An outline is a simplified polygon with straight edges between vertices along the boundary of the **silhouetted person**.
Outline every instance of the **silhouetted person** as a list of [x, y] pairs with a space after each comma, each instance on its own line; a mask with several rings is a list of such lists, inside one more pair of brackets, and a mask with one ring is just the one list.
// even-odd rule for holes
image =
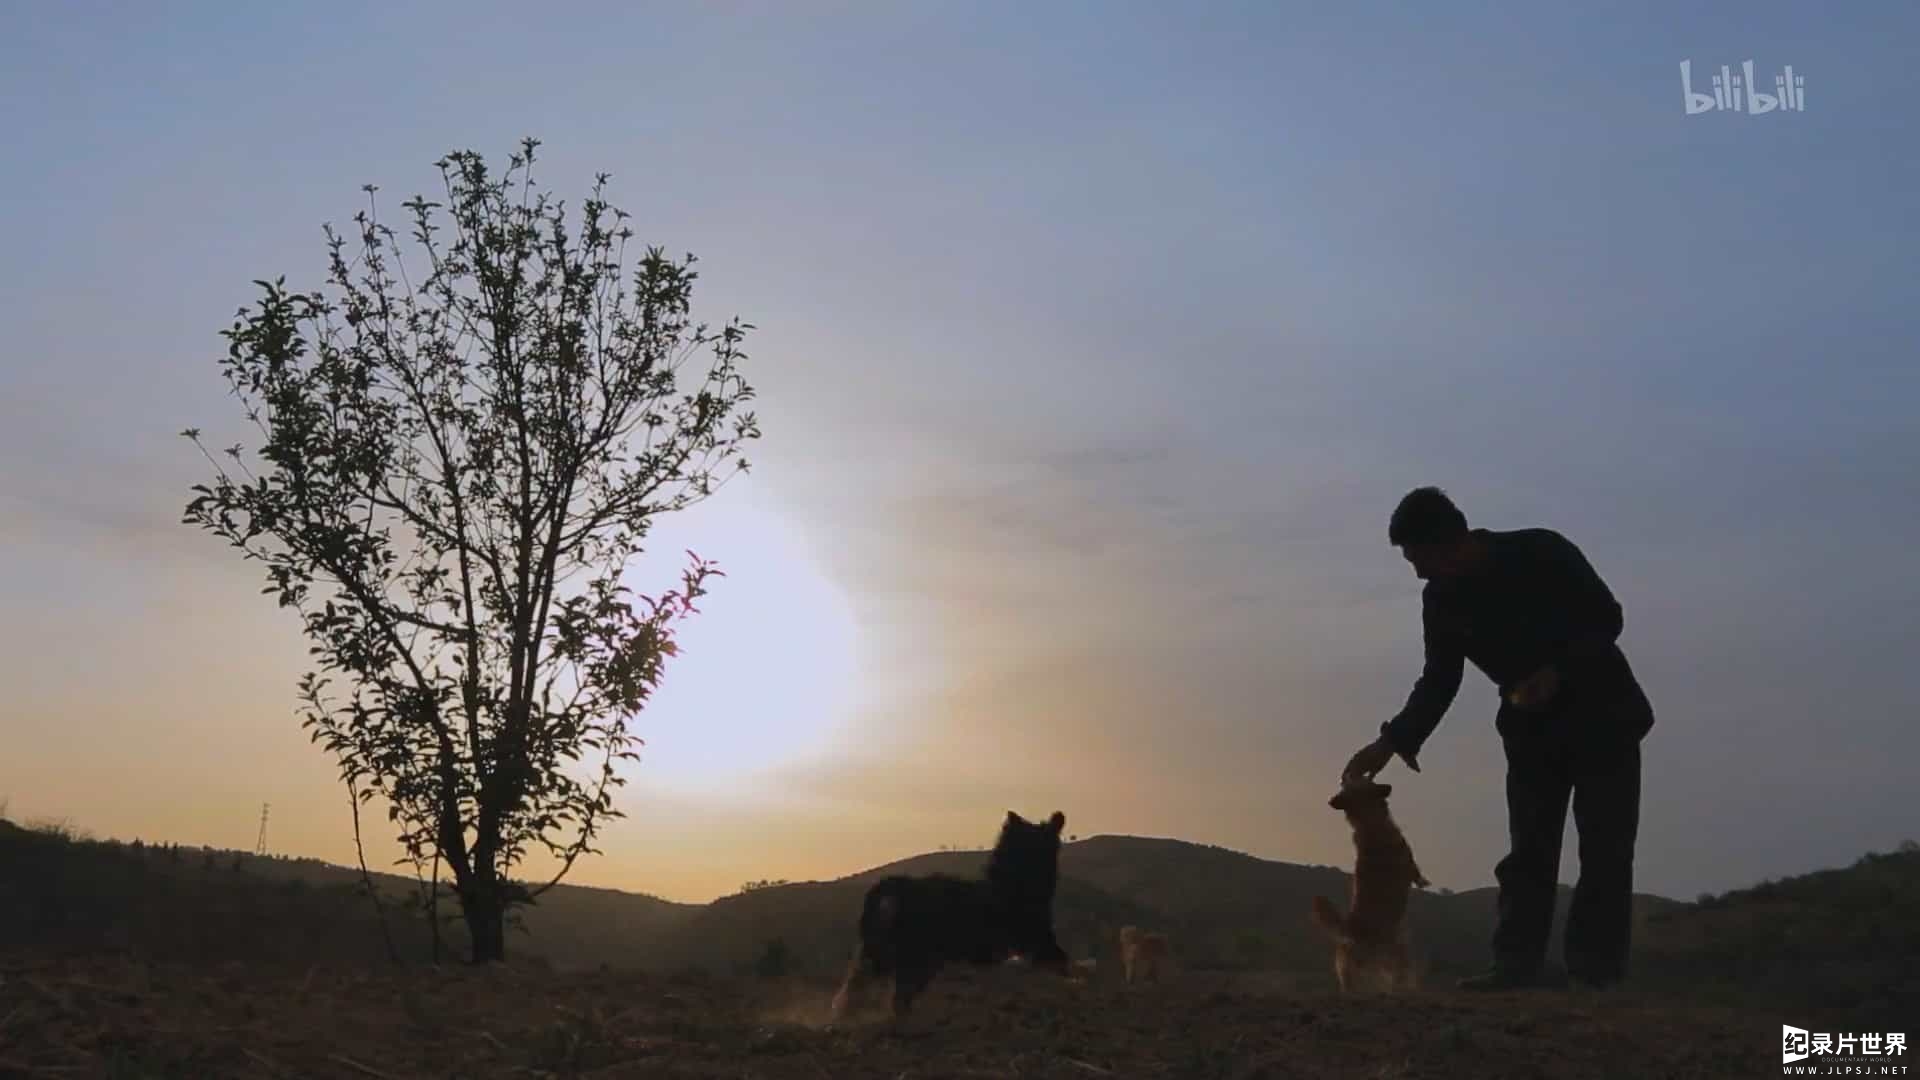
[[1566, 921], [1565, 950], [1568, 975], [1578, 983], [1599, 988], [1626, 976], [1634, 852], [1640, 796], [1640, 742], [1655, 723], [1652, 708], [1616, 641], [1623, 624], [1622, 608], [1577, 547], [1554, 530], [1471, 530], [1464, 515], [1441, 490], [1427, 486], [1406, 494], [1391, 517], [1389, 536], [1423, 581], [1424, 667], [1402, 711], [1382, 726], [1380, 737], [1353, 755], [1343, 777], [1373, 777], [1397, 754], [1417, 773], [1417, 754], [1456, 697], [1468, 659], [1500, 688], [1501, 700], [1495, 722], [1506, 752], [1510, 852], [1495, 868], [1499, 891], [1492, 971], [1460, 981], [1464, 989], [1505, 989], [1539, 984], [1550, 932], [1566, 816], [1570, 800], [1577, 832], [1580, 873]]

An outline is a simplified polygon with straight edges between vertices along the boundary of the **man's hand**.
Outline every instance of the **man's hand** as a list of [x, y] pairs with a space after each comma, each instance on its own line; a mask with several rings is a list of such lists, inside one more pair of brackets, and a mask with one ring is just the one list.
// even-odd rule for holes
[[1392, 760], [1395, 750], [1383, 735], [1363, 747], [1353, 755], [1343, 771], [1341, 781], [1344, 787], [1362, 780], [1370, 780]]
[[1559, 690], [1559, 677], [1557, 669], [1552, 665], [1545, 665], [1513, 686], [1506, 694], [1508, 704], [1522, 710], [1536, 709], [1551, 701]]

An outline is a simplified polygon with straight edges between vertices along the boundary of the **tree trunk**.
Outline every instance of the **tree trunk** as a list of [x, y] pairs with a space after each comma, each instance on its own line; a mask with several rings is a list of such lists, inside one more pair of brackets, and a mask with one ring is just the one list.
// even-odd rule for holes
[[428, 904], [428, 914], [431, 930], [431, 961], [437, 967], [442, 962], [442, 928], [438, 912], [439, 887], [440, 881], [440, 854], [436, 851], [433, 865], [432, 888]]
[[463, 915], [468, 927], [472, 944], [471, 959], [474, 964], [485, 964], [505, 961], [505, 906], [495, 895], [470, 895], [462, 898]]

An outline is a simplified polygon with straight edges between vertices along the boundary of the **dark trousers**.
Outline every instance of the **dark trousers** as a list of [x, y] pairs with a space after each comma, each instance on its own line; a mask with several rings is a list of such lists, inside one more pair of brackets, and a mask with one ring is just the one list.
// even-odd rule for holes
[[1565, 925], [1565, 955], [1569, 976], [1606, 983], [1625, 977], [1630, 940], [1634, 849], [1638, 823], [1641, 779], [1640, 740], [1645, 728], [1589, 714], [1579, 724], [1561, 717], [1502, 717], [1501, 727], [1507, 760], [1506, 793], [1509, 815], [1510, 853], [1497, 864], [1498, 920], [1493, 942], [1496, 968], [1527, 977], [1538, 973], [1543, 966], [1552, 924], [1567, 810], [1571, 804], [1578, 841], [1579, 873]]

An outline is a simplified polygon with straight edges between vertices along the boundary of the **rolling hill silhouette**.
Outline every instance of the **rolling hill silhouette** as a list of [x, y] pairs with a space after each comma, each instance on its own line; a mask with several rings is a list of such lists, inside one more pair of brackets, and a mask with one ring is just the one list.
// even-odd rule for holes
[[[865, 888], [887, 873], [978, 873], [984, 852], [924, 854], [832, 881], [764, 885], [699, 906], [593, 887], [557, 887], [529, 912], [504, 968], [431, 967], [425, 921], [402, 906], [415, 883], [379, 876], [394, 948], [408, 963], [393, 965], [356, 870], [313, 861], [87, 840], [62, 830], [0, 824], [0, 1073], [81, 1072], [116, 1061], [115, 1075], [370, 1075], [466, 1075], [576, 1075], [616, 1064], [689, 1076], [737, 1076], [746, 1057], [767, 1077], [849, 1075], [1483, 1076], [1751, 1075], [1769, 1061], [1778, 1022], [1832, 1030], [1907, 1030], [1920, 993], [1920, 848], [1863, 857], [1851, 865], [1686, 903], [1640, 896], [1634, 986], [1620, 995], [1471, 995], [1448, 992], [1441, 975], [1483, 963], [1494, 890], [1417, 895], [1411, 917], [1435, 993], [1331, 995], [1328, 945], [1305, 920], [1309, 897], [1346, 888], [1339, 869], [1288, 864], [1176, 840], [1102, 835], [1066, 846], [1056, 915], [1065, 945], [1104, 960], [1091, 982], [1069, 983], [1008, 970], [959, 970], [936, 984], [926, 1031], [901, 1039], [874, 1025], [836, 1032], [820, 1022]], [[1127, 921], [1169, 930], [1184, 966], [1161, 988], [1122, 987], [1109, 963], [1108, 931]], [[464, 935], [457, 923], [444, 935], [456, 956]]]
[[[31, 829], [0, 822], [0, 946], [75, 952], [123, 952], [173, 960], [243, 960], [252, 964], [364, 963], [385, 958], [381, 927], [361, 889], [358, 871], [313, 860], [82, 839], [60, 829]], [[1636, 982], [1708, 992], [1719, 999], [1804, 1009], [1911, 1010], [1920, 997], [1920, 850], [1910, 843], [1895, 853], [1866, 855], [1845, 868], [1820, 871], [1688, 903], [1645, 894], [1636, 897]], [[1075, 956], [1095, 956], [1112, 972], [1114, 930], [1128, 922], [1171, 933], [1179, 965], [1194, 970], [1264, 972], [1300, 990], [1331, 987], [1328, 944], [1305, 916], [1314, 894], [1343, 898], [1349, 876], [1338, 868], [1285, 863], [1180, 840], [1098, 835], [1064, 845], [1055, 917], [1062, 942]], [[831, 881], [769, 884], [703, 904], [685, 904], [618, 890], [562, 885], [524, 913], [525, 933], [514, 935], [511, 954], [539, 966], [736, 975], [759, 969], [776, 941], [782, 973], [800, 976], [831, 976], [845, 964], [862, 895], [877, 880], [892, 873], [976, 875], [985, 863], [984, 850], [921, 854]], [[1490, 887], [1454, 894], [1416, 892], [1409, 916], [1415, 945], [1433, 984], [1484, 965], [1496, 891]], [[422, 919], [405, 908], [416, 883], [394, 875], [375, 875], [387, 908], [387, 930], [404, 959], [427, 959], [429, 935]], [[465, 933], [456, 921], [442, 935], [451, 957], [459, 956]]]
[[1806, 1015], [1829, 1013], [1860, 1025], [1863, 1017], [1880, 1018], [1896, 1029], [1920, 1013], [1920, 845], [1909, 839], [1894, 852], [1865, 854], [1850, 865], [1762, 883], [1663, 911], [1649, 919], [1636, 946], [1636, 961], [1653, 987], [1675, 988], [1749, 1006], [1799, 1009]]
[[[1293, 971], [1308, 985], [1332, 985], [1327, 940], [1306, 918], [1313, 895], [1326, 895], [1344, 904], [1350, 876], [1339, 868], [1286, 863], [1181, 840], [1127, 836], [1096, 836], [1064, 845], [1055, 919], [1062, 943], [1072, 954], [1115, 962], [1113, 932], [1128, 922], [1171, 933], [1179, 962], [1195, 969]], [[770, 940], [781, 939], [799, 970], [825, 974], [844, 962], [852, 939], [852, 925], [865, 889], [888, 874], [978, 874], [986, 851], [924, 853], [834, 881], [774, 885], [717, 900], [694, 915], [679, 931], [680, 940], [670, 947], [676, 964], [700, 964], [722, 970], [741, 970]], [[1409, 921], [1415, 946], [1432, 975], [1448, 977], [1484, 967], [1496, 892], [1490, 887], [1456, 894], [1416, 892]], [[1682, 906], [1662, 896], [1638, 894], [1635, 914], [1643, 922], [1656, 912]]]
[[[103, 942], [183, 957], [297, 958], [318, 945], [328, 956], [377, 957], [385, 953], [379, 923], [361, 891], [359, 871], [315, 861], [266, 858], [237, 852], [93, 842], [0, 825], [0, 859], [18, 871], [0, 882], [0, 940], [85, 947]], [[1344, 900], [1349, 876], [1338, 868], [1290, 864], [1180, 840], [1098, 835], [1064, 845], [1056, 925], [1069, 952], [1114, 963], [1114, 931], [1129, 923], [1166, 930], [1174, 939], [1177, 962], [1188, 968], [1291, 972], [1309, 986], [1330, 985], [1327, 943], [1306, 917], [1316, 893]], [[978, 874], [986, 851], [948, 851], [914, 856], [835, 880], [768, 885], [696, 905], [615, 890], [562, 884], [522, 914], [526, 933], [513, 935], [512, 951], [561, 969], [705, 970], [723, 975], [751, 971], [777, 941], [782, 969], [795, 974], [830, 975], [845, 963], [864, 891], [888, 874]], [[1493, 909], [1492, 888], [1451, 895], [1416, 893], [1410, 917], [1415, 946], [1430, 972], [1442, 977], [1482, 966]], [[429, 954], [428, 931], [406, 907], [418, 893], [416, 882], [376, 873], [397, 950], [411, 959]], [[1661, 897], [1641, 896], [1641, 917], [1681, 905]], [[465, 932], [456, 922], [443, 930], [444, 944], [458, 956]]]

